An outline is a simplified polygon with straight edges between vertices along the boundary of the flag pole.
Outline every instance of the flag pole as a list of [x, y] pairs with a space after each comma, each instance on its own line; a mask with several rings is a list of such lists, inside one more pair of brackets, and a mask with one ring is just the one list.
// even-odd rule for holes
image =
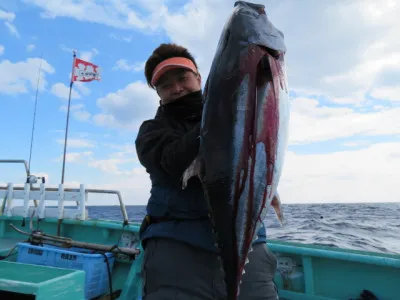
[[65, 166], [66, 154], [67, 140], [68, 134], [69, 120], [70, 106], [72, 90], [73, 83], [74, 69], [76, 54], [75, 50], [74, 52], [73, 50], [73, 57], [72, 70], [70, 83], [69, 96], [68, 103], [67, 116], [66, 123], [65, 136], [64, 147], [63, 160], [62, 171], [61, 184], [65, 183], [64, 182]]

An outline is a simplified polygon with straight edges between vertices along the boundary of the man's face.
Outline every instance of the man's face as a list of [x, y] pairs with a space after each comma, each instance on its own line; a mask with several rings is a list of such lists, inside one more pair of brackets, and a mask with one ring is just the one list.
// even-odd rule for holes
[[181, 97], [193, 92], [199, 91], [201, 88], [201, 76], [192, 72], [192, 71], [184, 69], [175, 69], [167, 72], [159, 79], [156, 86], [156, 90], [161, 100], [161, 104], [166, 104], [172, 102]]

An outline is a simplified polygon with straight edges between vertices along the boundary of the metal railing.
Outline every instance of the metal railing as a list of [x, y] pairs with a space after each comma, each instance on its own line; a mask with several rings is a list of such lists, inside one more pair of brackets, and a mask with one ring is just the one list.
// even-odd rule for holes
[[[85, 189], [86, 194], [90, 193], [103, 194], [113, 194], [117, 195], [120, 206], [120, 207], [124, 222], [123, 221], [124, 225], [128, 225], [129, 221], [125, 205], [123, 202], [122, 197], [119, 191], [115, 190], [92, 189]], [[80, 189], [74, 188], [64, 188], [64, 192], [80, 192]], [[54, 191], [56, 192], [60, 189], [51, 187], [47, 187], [46, 186], [45, 191]], [[25, 187], [13, 187], [14, 190], [18, 190], [23, 191]], [[32, 187], [30, 191], [40, 191], [40, 188], [36, 187]], [[6, 186], [0, 186], [0, 190], [6, 190], [9, 188]]]
[[[123, 202], [122, 197], [120, 192], [116, 190], [94, 189], [85, 189], [85, 194], [91, 193], [102, 194], [113, 194], [117, 195], [121, 211], [123, 218], [123, 224], [125, 225], [129, 224], [129, 221], [125, 205]], [[22, 159], [0, 159], [0, 163], [20, 163], [24, 164], [27, 176], [28, 177], [30, 176], [30, 172], [27, 161]], [[80, 188], [63, 188], [64, 192], [80, 192]], [[47, 187], [46, 186], [45, 191], [59, 191], [59, 188]], [[40, 191], [40, 188], [31, 186], [30, 191]], [[13, 190], [24, 190], [24, 187], [13, 187]], [[0, 186], [0, 190], [8, 190], [8, 186]], [[37, 206], [36, 200], [34, 200], [35, 206]]]
[[24, 164], [27, 176], [30, 176], [30, 172], [29, 168], [28, 163], [26, 160], [20, 159], [0, 159], [0, 163], [20, 163]]
[[123, 218], [124, 221], [123, 224], [126, 225], [129, 223], [128, 217], [125, 205], [123, 202], [122, 197], [119, 191], [115, 190], [111, 190], [95, 189], [86, 189], [87, 194], [88, 193], [107, 194], [115, 194], [117, 195], [120, 206], [121, 211]]

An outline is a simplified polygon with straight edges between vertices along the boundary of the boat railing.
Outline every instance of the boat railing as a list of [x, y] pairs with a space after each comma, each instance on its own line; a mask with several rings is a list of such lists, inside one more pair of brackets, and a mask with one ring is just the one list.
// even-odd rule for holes
[[[47, 217], [56, 217], [60, 220], [66, 218], [70, 218], [84, 220], [88, 218], [88, 214], [85, 203], [87, 202], [89, 193], [98, 194], [113, 194], [117, 196], [123, 219], [123, 225], [129, 224], [126, 208], [120, 192], [116, 190], [97, 189], [85, 188], [85, 184], [80, 184], [80, 188], [65, 188], [63, 184], [59, 184], [58, 188], [52, 187], [46, 187], [45, 178], [32, 175], [27, 161], [22, 159], [0, 159], [0, 163], [19, 163], [24, 164], [27, 178], [23, 187], [14, 185], [13, 183], [9, 183], [5, 186], [0, 186], [0, 201], [3, 200], [0, 207], [0, 215], [13, 216], [21, 216], [26, 218], [34, 213], [41, 219]], [[78, 208], [70, 209], [64, 209], [64, 201], [75, 201]], [[58, 201], [58, 205], [56, 208], [52, 207], [46, 207], [44, 202], [49, 200]], [[13, 206], [13, 200], [23, 200], [23, 206]], [[41, 178], [41, 182], [39, 187], [32, 186], [40, 181]], [[33, 201], [34, 207], [29, 206], [29, 201]]]
[[[27, 161], [23, 159], [0, 159], [0, 163], [13, 163], [18, 164], [16, 163], [24, 164], [25, 169], [26, 173], [26, 182], [30, 183], [32, 188], [32, 184], [37, 182], [38, 179], [42, 179], [43, 183], [44, 181], [44, 177], [40, 177], [32, 176], [30, 173], [30, 169], [29, 165]], [[33, 200], [35, 207], [37, 207], [38, 206], [36, 198], [35, 200]]]
[[0, 163], [20, 163], [24, 164], [26, 172], [27, 177], [31, 176], [30, 175], [30, 171], [29, 166], [27, 161], [22, 159], [0, 159]]
[[86, 189], [86, 193], [108, 194], [115, 194], [118, 198], [119, 203], [120, 207], [124, 222], [123, 221], [124, 225], [127, 225], [129, 222], [128, 216], [127, 214], [126, 207], [122, 199], [121, 193], [119, 191], [115, 190], [96, 189]]
[[[44, 182], [42, 182], [39, 187], [31, 187], [31, 183], [25, 183], [23, 187], [14, 186], [14, 183], [8, 183], [7, 186], [0, 186], [0, 197], [5, 203], [3, 214], [6, 216], [21, 216], [26, 218], [32, 214], [34, 208], [29, 206], [29, 202], [36, 199], [40, 201], [36, 209], [36, 216], [41, 219], [47, 217], [57, 217], [58, 219], [71, 218], [83, 220], [88, 218], [85, 202], [87, 202], [88, 196], [89, 193], [98, 194], [113, 194], [117, 196], [123, 218], [124, 225], [128, 225], [128, 218], [126, 208], [119, 191], [114, 190], [96, 189], [85, 188], [85, 184], [80, 184], [80, 188], [64, 188], [64, 184], [59, 184], [58, 188], [50, 187], [46, 187]], [[71, 209], [65, 209], [63, 204], [67, 201], [73, 201], [77, 203], [77, 208]], [[45, 206], [45, 201], [59, 201], [56, 208]], [[23, 200], [23, 206], [14, 206], [13, 201], [17, 199]]]

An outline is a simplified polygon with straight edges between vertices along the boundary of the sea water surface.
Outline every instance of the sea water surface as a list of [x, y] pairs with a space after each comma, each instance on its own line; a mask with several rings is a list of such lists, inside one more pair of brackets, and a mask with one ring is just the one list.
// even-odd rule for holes
[[[265, 221], [268, 238], [280, 240], [360, 250], [400, 254], [400, 204], [396, 203], [364, 204], [330, 204], [282, 204], [286, 223], [281, 227], [272, 209], [268, 211]], [[113, 220], [123, 220], [119, 206], [88, 206], [89, 217]], [[145, 215], [145, 206], [127, 206], [129, 221], [140, 222]]]

